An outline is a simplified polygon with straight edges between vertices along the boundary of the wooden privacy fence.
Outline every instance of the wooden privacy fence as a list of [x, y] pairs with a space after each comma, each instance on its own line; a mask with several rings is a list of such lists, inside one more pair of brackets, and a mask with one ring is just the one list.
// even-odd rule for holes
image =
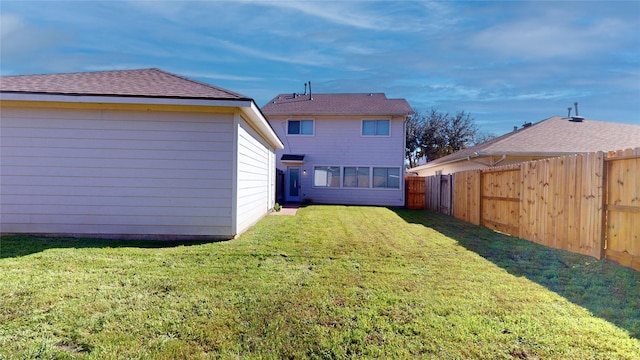
[[[457, 218], [477, 225], [481, 225], [547, 246], [600, 258], [605, 257], [640, 271], [640, 148], [607, 153], [600, 152], [552, 158], [499, 167], [454, 173], [449, 190], [443, 184], [442, 177], [429, 177], [426, 181], [426, 205], [428, 209], [451, 214]], [[442, 199], [448, 196], [452, 201], [447, 205], [442, 205]]]

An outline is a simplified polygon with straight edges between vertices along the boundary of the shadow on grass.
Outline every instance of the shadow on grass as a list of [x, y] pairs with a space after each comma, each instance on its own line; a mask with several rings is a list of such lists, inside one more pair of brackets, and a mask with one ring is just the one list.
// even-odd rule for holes
[[401, 209], [390, 209], [407, 222], [426, 226], [441, 233], [454, 240], [467, 249], [476, 253], [516, 276], [522, 276], [547, 288], [574, 303], [591, 311], [593, 315], [604, 319], [629, 332], [630, 336], [640, 339], [640, 273], [608, 260], [600, 260], [587, 256], [550, 248], [528, 241], [495, 232], [487, 228], [463, 222], [451, 217], [431, 212]]
[[167, 248], [179, 246], [190, 246], [223, 241], [225, 240], [123, 240], [92, 238], [82, 238], [52, 237], [32, 235], [8, 235], [0, 237], [0, 259], [24, 256], [55, 248], [118, 248], [122, 247], [143, 248]]

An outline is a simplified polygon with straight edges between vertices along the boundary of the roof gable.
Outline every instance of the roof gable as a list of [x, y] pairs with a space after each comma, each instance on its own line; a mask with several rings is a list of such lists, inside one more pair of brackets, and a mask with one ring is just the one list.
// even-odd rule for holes
[[356, 93], [328, 94], [320, 93], [318, 94], [281, 94], [277, 96], [262, 107], [262, 111], [267, 115], [401, 115], [405, 116], [413, 114], [413, 111], [405, 99], [388, 99], [384, 93]]
[[63, 95], [77, 95], [141, 97], [180, 98], [201, 99], [250, 100], [246, 96], [218, 87], [199, 82], [155, 68], [147, 69], [52, 74], [34, 75], [4, 76], [0, 77], [0, 91], [7, 93], [50, 94]]

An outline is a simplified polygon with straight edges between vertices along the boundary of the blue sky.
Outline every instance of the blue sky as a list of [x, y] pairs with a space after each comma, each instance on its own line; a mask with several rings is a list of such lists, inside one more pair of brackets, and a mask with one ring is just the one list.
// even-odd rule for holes
[[388, 97], [405, 98], [418, 110], [434, 109], [452, 113], [463, 110], [472, 115], [482, 132], [501, 135], [526, 122], [536, 122], [555, 115], [567, 116], [567, 107], [578, 101], [580, 114], [587, 118], [640, 124], [640, 1], [492, 1], [270, 1], [22, 1], [0, 0], [0, 71], [3, 75], [111, 70], [155, 67], [233, 90], [253, 98], [260, 107], [279, 93], [304, 92], [304, 82], [311, 81], [314, 92], [385, 92]]

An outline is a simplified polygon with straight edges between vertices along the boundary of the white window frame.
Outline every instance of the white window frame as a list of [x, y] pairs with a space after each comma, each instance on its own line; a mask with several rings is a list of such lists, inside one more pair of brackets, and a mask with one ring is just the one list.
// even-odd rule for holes
[[[286, 132], [287, 136], [314, 136], [315, 134], [315, 120], [313, 119], [288, 119], [287, 121], [286, 128]], [[289, 123], [293, 121], [295, 121], [300, 123], [300, 131], [302, 131], [302, 122], [305, 121], [310, 121], [312, 125], [312, 132], [311, 134], [293, 133], [289, 133]]]
[[[402, 188], [402, 173], [401, 168], [392, 166], [388, 167], [380, 166], [372, 166], [371, 177], [371, 186], [375, 189], [394, 189], [394, 190]], [[374, 181], [375, 177], [375, 169], [385, 169], [385, 182], [384, 186], [376, 186]], [[398, 169], [398, 187], [390, 187], [388, 179], [389, 179], [389, 169]]]
[[[343, 182], [342, 173], [342, 166], [331, 166], [323, 165], [325, 166], [319, 165], [314, 165], [313, 168], [313, 175], [312, 184], [313, 188], [333, 189], [337, 189], [342, 188], [342, 180]], [[321, 185], [317, 185], [316, 182], [316, 172], [319, 168], [326, 168], [325, 172], [326, 171], [330, 168], [335, 168], [339, 169], [338, 173], [339, 183], [338, 181], [338, 186]], [[325, 179], [326, 183], [329, 184], [328, 179]]]
[[[343, 188], [352, 189], [370, 189], [371, 187], [371, 179], [372, 167], [370, 166], [342, 166], [342, 183], [341, 183]], [[349, 186], [345, 185], [346, 177], [345, 172], [347, 168], [352, 168], [356, 169], [356, 186]], [[367, 169], [368, 174], [367, 175], [367, 185], [366, 187], [358, 186], [359, 177], [358, 172], [359, 169]]]
[[[360, 128], [362, 137], [390, 137], [391, 135], [391, 120], [389, 119], [362, 119], [361, 122], [361, 126]], [[375, 121], [376, 123], [376, 134], [364, 134], [364, 126], [365, 122], [369, 122], [371, 121]], [[377, 134], [378, 122], [380, 122], [381, 121], [386, 121], [388, 124], [388, 134]]]

